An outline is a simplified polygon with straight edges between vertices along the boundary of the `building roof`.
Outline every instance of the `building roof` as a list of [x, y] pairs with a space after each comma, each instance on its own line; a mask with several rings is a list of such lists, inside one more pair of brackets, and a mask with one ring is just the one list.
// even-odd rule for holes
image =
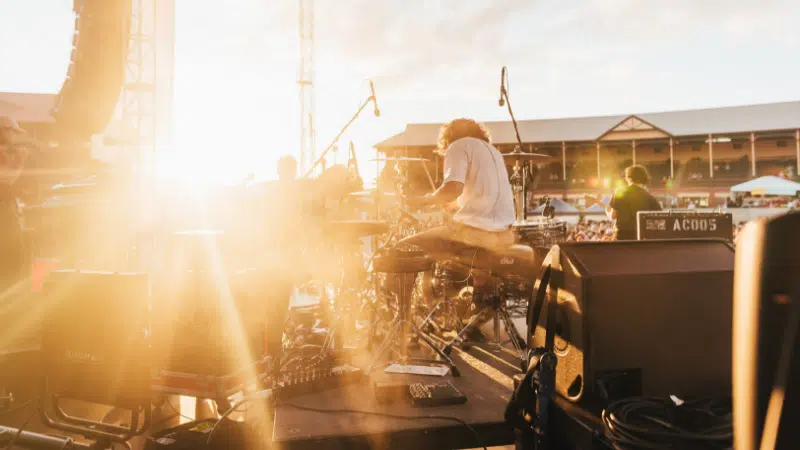
[[38, 94], [30, 93], [0, 92], [0, 115], [5, 116], [9, 116], [21, 123], [48, 123], [55, 122], [51, 114], [56, 98], [56, 94]]
[[[518, 121], [520, 136], [524, 143], [567, 142], [589, 142], [598, 140], [616, 131], [629, 133], [636, 132], [641, 138], [694, 136], [712, 134], [729, 134], [800, 129], [800, 101], [729, 107], [638, 114]], [[377, 148], [396, 147], [427, 147], [436, 145], [440, 124], [409, 124], [404, 131], [377, 144]], [[514, 144], [516, 140], [512, 122], [485, 122], [496, 144]], [[645, 127], [635, 128], [634, 122]]]

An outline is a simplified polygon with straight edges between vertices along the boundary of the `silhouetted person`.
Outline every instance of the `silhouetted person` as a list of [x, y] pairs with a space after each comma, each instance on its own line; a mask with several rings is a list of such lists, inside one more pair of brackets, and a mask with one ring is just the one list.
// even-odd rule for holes
[[660, 211], [662, 207], [656, 198], [647, 190], [646, 186], [650, 181], [650, 177], [645, 167], [636, 164], [625, 169], [626, 187], [617, 191], [606, 208], [606, 212], [609, 218], [616, 220], [616, 240], [637, 240], [637, 212], [642, 211]]

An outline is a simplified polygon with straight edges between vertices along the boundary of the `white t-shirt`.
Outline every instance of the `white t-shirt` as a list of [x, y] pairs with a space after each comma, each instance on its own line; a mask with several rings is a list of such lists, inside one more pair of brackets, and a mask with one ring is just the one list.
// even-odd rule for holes
[[444, 182], [460, 182], [464, 184], [464, 191], [457, 201], [460, 208], [452, 219], [469, 226], [489, 231], [505, 231], [515, 222], [513, 196], [502, 154], [492, 145], [476, 138], [466, 137], [452, 142], [445, 152], [444, 163]]

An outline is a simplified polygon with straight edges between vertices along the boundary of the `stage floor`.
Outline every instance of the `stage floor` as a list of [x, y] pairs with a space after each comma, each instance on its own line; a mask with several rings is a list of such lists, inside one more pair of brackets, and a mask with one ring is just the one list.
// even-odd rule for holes
[[[503, 422], [503, 413], [512, 390], [512, 376], [519, 372], [518, 359], [507, 349], [497, 351], [492, 344], [477, 344], [467, 352], [454, 347], [452, 357], [461, 372], [461, 377], [445, 376], [468, 398], [464, 405], [430, 408], [415, 408], [408, 405], [378, 405], [373, 394], [372, 382], [391, 376], [376, 368], [371, 379], [361, 384], [298, 397], [276, 408], [274, 422], [265, 424], [264, 434], [273, 436], [274, 448], [303, 449], [409, 448], [415, 450], [453, 448], [470, 448], [506, 446], [513, 444], [513, 431]], [[36, 342], [24, 347], [0, 350], [0, 384], [11, 382], [25, 398], [33, 400], [38, 393], [39, 354]], [[147, 434], [131, 440], [132, 448], [142, 449], [147, 436], [187, 421], [179, 413], [195, 418], [192, 398], [167, 397], [169, 403], [154, 411], [153, 426]], [[40, 433], [67, 434], [46, 428], [34, 414], [35, 406], [31, 405], [15, 413], [0, 415], [0, 425], [19, 427], [31, 417], [24, 429]], [[69, 401], [64, 409], [73, 415], [114, 423], [124, 419], [107, 407]], [[424, 417], [420, 420], [408, 420], [348, 412], [314, 412], [300, 409], [296, 406], [327, 410], [348, 409], [397, 415]], [[213, 417], [213, 408], [200, 408], [200, 418]], [[466, 427], [453, 419], [468, 423], [478, 433], [479, 439]], [[401, 375], [391, 375], [429, 380], [441, 378]], [[435, 419], [430, 416], [445, 416], [451, 419]], [[72, 435], [78, 442], [84, 439]]]
[[[469, 352], [453, 349], [454, 362], [461, 371], [461, 377], [445, 376], [468, 398], [464, 405], [429, 408], [417, 408], [404, 404], [382, 405], [377, 403], [371, 384], [378, 380], [405, 381], [438, 381], [439, 377], [387, 374], [377, 368], [368, 382], [295, 398], [287, 404], [279, 405], [275, 413], [273, 441], [286, 449], [312, 449], [405, 448], [419, 450], [426, 449], [469, 448], [511, 445], [514, 440], [513, 430], [504, 423], [503, 414], [512, 391], [513, 382], [511, 376], [520, 371], [507, 351], [494, 352], [484, 345], [473, 347]], [[386, 414], [419, 418], [419, 420], [407, 420], [368, 413]], [[477, 437], [458, 420], [464, 422], [475, 430]]]

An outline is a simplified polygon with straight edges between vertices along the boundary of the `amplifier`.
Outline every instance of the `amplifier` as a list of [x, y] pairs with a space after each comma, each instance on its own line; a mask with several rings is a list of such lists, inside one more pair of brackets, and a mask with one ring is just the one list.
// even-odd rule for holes
[[42, 367], [50, 393], [92, 402], [129, 407], [135, 407], [142, 403], [148, 404], [150, 397], [150, 361], [148, 327], [149, 283], [147, 274], [58, 270], [49, 275], [43, 289]]
[[637, 213], [637, 226], [638, 240], [663, 239], [719, 238], [729, 240], [733, 240], [733, 221], [731, 213], [699, 212], [675, 212], [641, 211]]
[[[586, 396], [609, 401], [630, 396], [683, 396], [729, 394], [731, 386], [731, 341], [734, 252], [732, 246], [723, 240], [649, 240], [611, 242], [565, 243], [553, 248], [545, 259], [545, 263], [560, 267], [564, 277], [557, 294], [555, 354], [559, 357], [556, 372], [558, 393], [575, 403]], [[535, 331], [529, 337], [529, 348], [544, 346], [546, 311], [546, 303], [538, 324], [529, 328]]]
[[[152, 324], [152, 336], [156, 368], [164, 371], [215, 377], [227, 376], [249, 366], [263, 357], [266, 352], [266, 325], [268, 313], [277, 300], [273, 298], [275, 292], [285, 292], [285, 304], [287, 309], [290, 291], [279, 288], [279, 283], [268, 274], [256, 271], [238, 271], [229, 275], [223, 268], [213, 271], [206, 270], [184, 271], [172, 270], [154, 286], [154, 294]], [[276, 327], [283, 329], [275, 322]]]

